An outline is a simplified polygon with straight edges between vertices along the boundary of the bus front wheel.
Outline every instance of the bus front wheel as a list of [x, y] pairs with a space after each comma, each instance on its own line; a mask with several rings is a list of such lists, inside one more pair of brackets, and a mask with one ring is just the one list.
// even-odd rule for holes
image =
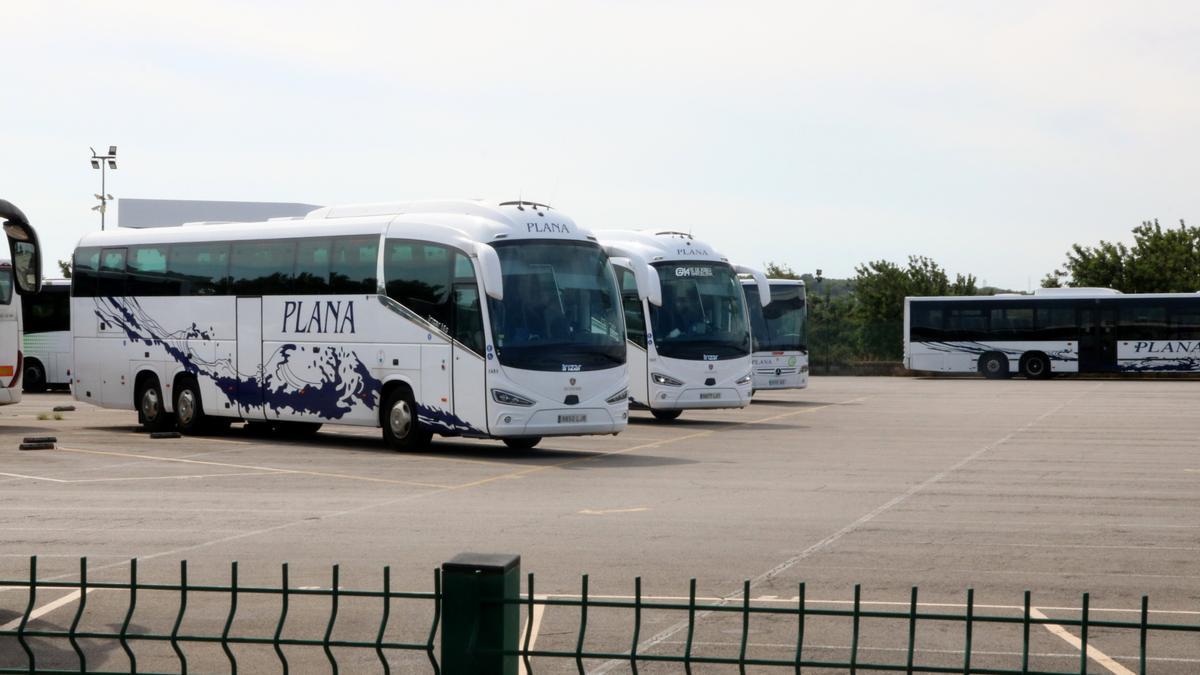
[[418, 418], [416, 405], [412, 395], [406, 388], [398, 387], [388, 394], [381, 416], [384, 441], [393, 449], [406, 451], [426, 449], [433, 435], [423, 427]]
[[135, 397], [137, 408], [139, 424], [147, 431], [162, 431], [170, 426], [170, 415], [165, 412], [162, 392], [157, 378], [153, 376], [144, 376], [139, 383]]
[[982, 356], [979, 363], [979, 370], [987, 379], [1004, 379], [1010, 377], [1008, 359], [1003, 354], [993, 353]]
[[40, 393], [45, 391], [47, 387], [46, 374], [44, 367], [38, 359], [26, 358], [23, 375], [22, 388], [24, 392], [33, 393]]
[[1021, 363], [1020, 369], [1023, 375], [1029, 379], [1046, 379], [1050, 377], [1051, 371], [1049, 360], [1044, 354], [1038, 353], [1025, 355]]
[[655, 418], [655, 419], [661, 421], [671, 421], [676, 419], [681, 415], [682, 411], [677, 409], [675, 410], [665, 410], [655, 409], [650, 411]]

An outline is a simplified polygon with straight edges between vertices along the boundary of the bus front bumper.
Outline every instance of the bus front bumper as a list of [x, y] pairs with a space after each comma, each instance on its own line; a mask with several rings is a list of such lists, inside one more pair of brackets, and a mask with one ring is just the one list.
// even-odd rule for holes
[[738, 408], [747, 406], [750, 402], [750, 385], [746, 384], [744, 388], [719, 387], [688, 388], [679, 390], [677, 394], [664, 387], [657, 387], [652, 397], [650, 409], [693, 409]]
[[492, 420], [491, 435], [498, 438], [528, 436], [537, 436], [546, 437], [553, 436], [578, 435], [614, 434], [624, 430], [628, 421], [628, 409], [622, 406], [619, 408], [609, 409], [597, 407], [579, 408], [573, 407], [535, 411], [530, 414], [517, 411], [501, 413]]

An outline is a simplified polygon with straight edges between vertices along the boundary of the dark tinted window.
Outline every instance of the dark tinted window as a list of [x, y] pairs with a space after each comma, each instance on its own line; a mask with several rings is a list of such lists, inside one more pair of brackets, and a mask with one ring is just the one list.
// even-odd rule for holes
[[1144, 340], [1165, 339], [1169, 334], [1166, 303], [1161, 300], [1138, 300], [1125, 300], [1120, 303], [1120, 315], [1118, 333], [1118, 339], [1129, 340]]
[[1039, 340], [1053, 340], [1072, 341], [1078, 339], [1079, 330], [1077, 325], [1076, 310], [1074, 304], [1067, 302], [1041, 302], [1036, 304], [1034, 339]]
[[466, 347], [481, 355], [484, 353], [484, 332], [479, 289], [474, 273], [473, 265], [467, 256], [456, 252], [454, 256], [453, 310], [452, 329], [453, 337]]
[[226, 282], [229, 260], [229, 243], [191, 243], [189, 244], [175, 244], [170, 247], [168, 259], [168, 275], [172, 281], [179, 284], [179, 294], [184, 295], [220, 295], [226, 293]]
[[44, 332], [70, 330], [70, 287], [45, 285], [38, 294], [22, 296], [23, 328], [27, 335]]
[[377, 280], [378, 236], [336, 238], [333, 242], [331, 264], [331, 292], [340, 294], [359, 293], [377, 293]]
[[79, 297], [91, 297], [95, 295], [97, 284], [97, 279], [99, 263], [100, 249], [96, 248], [80, 248], [74, 252], [72, 279], [72, 294]]
[[1174, 339], [1181, 340], [1200, 340], [1200, 297], [1195, 300], [1174, 301], [1170, 309], [1169, 319], [1171, 332]]
[[964, 302], [953, 302], [947, 304], [946, 313], [946, 323], [947, 339], [957, 341], [973, 341], [988, 338], [989, 323], [987, 306]]
[[[449, 325], [449, 309], [448, 304], [451, 280], [450, 249], [439, 245], [403, 240], [388, 240], [386, 244], [385, 273], [387, 295], [419, 315], [446, 329]], [[463, 258], [469, 266], [469, 259]]]
[[297, 242], [296, 259], [293, 287], [297, 294], [322, 294], [330, 292], [329, 276], [331, 251], [331, 240], [327, 238], [302, 239]]
[[1027, 340], [1034, 339], [1034, 318], [1035, 310], [1031, 304], [1005, 301], [998, 303], [994, 303], [990, 311], [989, 332], [992, 339], [1003, 340]]
[[642, 300], [639, 295], [635, 276], [633, 272], [622, 267], [615, 266], [622, 299], [627, 338], [635, 344], [643, 348], [647, 348], [645, 324], [645, 317]]
[[945, 303], [923, 301], [919, 302], [910, 302], [910, 340], [919, 342], [926, 341], [941, 341], [946, 339], [944, 325], [944, 307]]
[[126, 248], [105, 248], [100, 251], [100, 263], [96, 294], [105, 297], [120, 297], [126, 294], [125, 276], [126, 260]]
[[295, 265], [295, 240], [274, 240], [272, 241], [241, 241], [233, 243], [230, 270], [231, 292], [236, 295], [277, 295], [291, 292], [292, 271]]
[[128, 273], [127, 288], [129, 295], [142, 296], [163, 296], [178, 295], [178, 282], [168, 278], [167, 269], [168, 246], [164, 245], [129, 246], [126, 264]]

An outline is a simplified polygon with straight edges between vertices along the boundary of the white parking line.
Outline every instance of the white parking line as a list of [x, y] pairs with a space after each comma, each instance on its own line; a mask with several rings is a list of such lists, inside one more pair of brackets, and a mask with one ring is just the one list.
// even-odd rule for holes
[[[1136, 675], [1133, 671], [1126, 668], [1090, 643], [1087, 647], [1086, 656], [1095, 661], [1115, 675]], [[1077, 650], [1083, 650], [1082, 641], [1070, 632], [1058, 624], [1042, 624], [1046, 630], [1065, 641]], [[1033, 617], [1044, 620], [1049, 618], [1036, 608], [1031, 608], [1030, 613]]]
[[[30, 621], [38, 618], [61, 607], [74, 602], [80, 598], [81, 594], [79, 590], [75, 590], [58, 599], [34, 609], [29, 616]], [[23, 618], [19, 617], [3, 625], [0, 625], [0, 631], [7, 631], [17, 629], [20, 625]], [[89, 588], [86, 592], [91, 593], [93, 589]]]

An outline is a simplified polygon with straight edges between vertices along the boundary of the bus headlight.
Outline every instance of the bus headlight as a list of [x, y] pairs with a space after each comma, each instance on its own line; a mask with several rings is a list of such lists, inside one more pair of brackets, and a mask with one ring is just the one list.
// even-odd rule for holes
[[750, 384], [752, 380], [752, 373], [748, 373], [737, 380], [736, 383], [738, 385], [743, 385]]
[[534, 401], [510, 392], [500, 389], [492, 389], [491, 392], [493, 400], [501, 404], [516, 406], [527, 407], [534, 405]]
[[619, 391], [606, 399], [606, 403], [611, 404], [615, 404], [619, 403], [628, 399], [628, 392], [627, 388], [626, 388]]
[[682, 386], [683, 382], [669, 376], [659, 373], [652, 373], [651, 377], [654, 383], [656, 384], [668, 386]]

